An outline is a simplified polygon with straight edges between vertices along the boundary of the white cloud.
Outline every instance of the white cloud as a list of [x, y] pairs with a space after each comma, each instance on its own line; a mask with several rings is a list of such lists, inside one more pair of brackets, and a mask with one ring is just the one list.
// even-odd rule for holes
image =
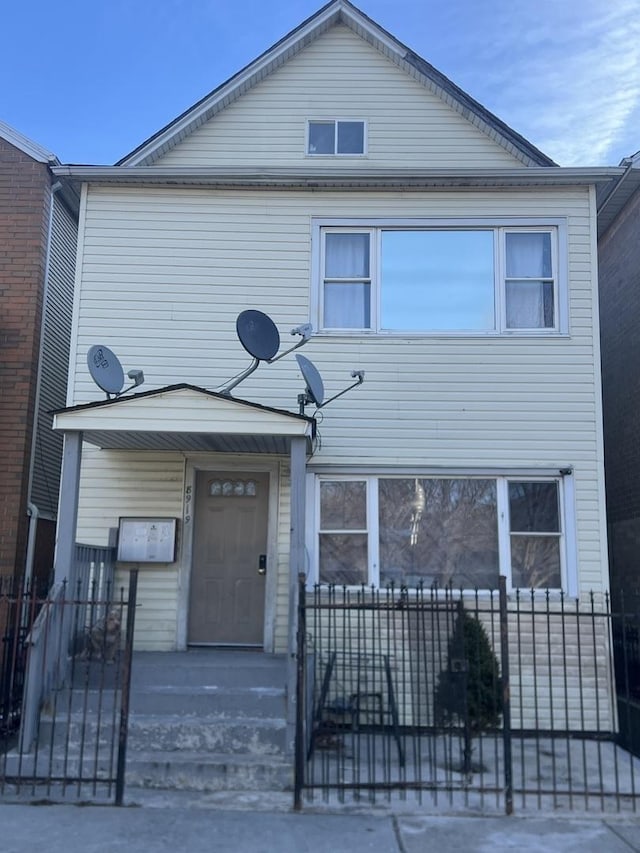
[[[631, 153], [640, 147], [640, 133], [633, 121], [640, 109], [640, 4], [635, 0], [579, 0], [540, 0], [536, 5], [524, 0], [486, 0], [482, 3], [467, 5], [467, 0], [457, 0], [441, 18], [439, 25], [448, 30], [449, 40], [444, 58], [447, 68], [440, 67], [473, 96], [562, 165], [589, 165], [617, 162], [621, 157], [613, 152]], [[453, 28], [457, 25], [458, 36], [453, 36]]]

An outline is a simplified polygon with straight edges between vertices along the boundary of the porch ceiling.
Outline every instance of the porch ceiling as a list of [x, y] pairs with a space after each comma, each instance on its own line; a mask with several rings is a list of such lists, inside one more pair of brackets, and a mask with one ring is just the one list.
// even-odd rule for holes
[[273, 435], [240, 435], [216, 433], [201, 434], [196, 433], [136, 432], [90, 430], [82, 432], [84, 440], [103, 449], [126, 450], [160, 450], [190, 452], [202, 451], [228, 453], [288, 454], [290, 449], [290, 437]]
[[312, 418], [238, 399], [194, 386], [182, 384], [140, 393], [130, 396], [78, 405], [54, 412], [53, 428], [67, 432], [81, 432], [84, 440], [105, 449], [136, 450], [198, 451], [267, 454], [288, 454], [293, 437], [305, 437], [310, 445], [315, 433], [315, 423]]

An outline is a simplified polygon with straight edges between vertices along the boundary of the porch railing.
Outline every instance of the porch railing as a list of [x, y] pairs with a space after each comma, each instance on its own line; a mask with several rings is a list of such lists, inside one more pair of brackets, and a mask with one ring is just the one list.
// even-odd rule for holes
[[114, 553], [112, 548], [78, 543], [75, 549], [75, 558], [67, 580], [54, 585], [35, 617], [34, 596], [30, 607], [23, 608], [30, 616], [31, 630], [26, 634], [25, 641], [30, 650], [25, 657], [27, 665], [24, 681], [24, 691], [20, 740], [22, 751], [28, 751], [34, 743], [40, 709], [52, 691], [62, 688], [67, 681], [74, 644], [87, 632], [88, 626], [106, 615], [114, 592]]
[[[0, 608], [6, 602], [13, 613], [31, 613], [30, 627], [19, 643], [13, 641], [11, 666], [0, 681], [9, 700], [0, 705], [15, 710], [0, 730], [0, 793], [37, 798], [58, 798], [73, 793], [86, 799], [115, 799], [116, 804], [122, 804], [127, 739], [130, 675], [136, 600], [137, 572], [131, 571], [128, 592], [113, 589], [108, 581], [101, 587], [99, 577], [93, 577], [85, 596], [73, 595], [67, 582], [57, 585], [43, 598], [34, 590], [0, 594]], [[22, 692], [21, 717], [16, 712], [15, 695]]]

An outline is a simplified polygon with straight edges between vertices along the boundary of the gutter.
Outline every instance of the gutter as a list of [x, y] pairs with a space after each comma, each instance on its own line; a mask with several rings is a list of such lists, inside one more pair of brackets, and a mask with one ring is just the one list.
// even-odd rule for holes
[[600, 205], [597, 209], [597, 215], [600, 216], [611, 200], [618, 191], [634, 167], [634, 162], [632, 158], [621, 161], [627, 164], [622, 174], [618, 178], [609, 192], [605, 197]]
[[214, 168], [190, 167], [135, 166], [129, 167], [66, 165], [52, 168], [53, 174], [60, 178], [85, 183], [144, 185], [157, 184], [172, 185], [206, 185], [221, 188], [263, 187], [313, 189], [346, 188], [352, 189], [403, 188], [423, 189], [433, 187], [548, 186], [603, 184], [619, 178], [625, 173], [620, 167], [585, 168], [581, 167], [527, 167], [511, 169], [394, 169], [390, 170], [364, 169], [327, 172], [288, 170], [259, 169], [248, 171]]

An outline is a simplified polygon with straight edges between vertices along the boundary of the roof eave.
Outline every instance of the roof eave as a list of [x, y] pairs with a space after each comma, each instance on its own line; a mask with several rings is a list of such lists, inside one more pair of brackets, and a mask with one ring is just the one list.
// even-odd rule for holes
[[339, 170], [323, 173], [290, 169], [230, 169], [191, 167], [175, 167], [61, 166], [53, 169], [53, 173], [60, 178], [79, 183], [120, 184], [124, 185], [211, 186], [218, 188], [274, 188], [325, 189], [356, 188], [366, 189], [452, 187], [522, 186], [554, 186], [602, 184], [617, 180], [625, 170], [621, 167], [525, 167], [508, 169], [500, 168], [414, 169], [377, 169]]
[[56, 155], [39, 145], [35, 142], [22, 134], [14, 128], [4, 122], [0, 121], [0, 137], [4, 139], [12, 145], [20, 150], [35, 161], [51, 165], [59, 165], [60, 162]]

